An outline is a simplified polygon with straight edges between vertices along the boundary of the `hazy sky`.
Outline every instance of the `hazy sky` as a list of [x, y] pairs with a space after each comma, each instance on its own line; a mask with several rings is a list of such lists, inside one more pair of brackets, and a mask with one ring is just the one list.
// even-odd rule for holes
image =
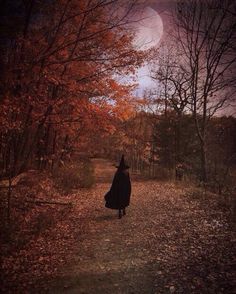
[[[144, 50], [150, 48], [154, 46], [158, 46], [160, 41], [167, 30], [169, 26], [169, 21], [172, 9], [174, 5], [174, 1], [165, 0], [149, 0], [144, 2], [144, 6], [142, 10], [141, 15], [144, 20], [138, 22], [136, 26], [137, 30], [137, 44], [144, 44], [140, 47]], [[149, 66], [145, 65], [138, 70], [138, 80], [139, 86], [136, 91], [136, 95], [142, 96], [144, 90], [147, 89], [154, 88], [157, 86], [150, 77], [150, 73]]]
[[[154, 39], [156, 35], [156, 40], [153, 40], [152, 44], [148, 45], [158, 46], [155, 41], [160, 39], [160, 30], [163, 30], [162, 39], [161, 37], [161, 42], [165, 42], [168, 37], [168, 31], [173, 27], [172, 17], [174, 12], [176, 0], [144, 0], [144, 10], [153, 11], [152, 17], [146, 20], [146, 24], [150, 22], [148, 26], [152, 32], [151, 34]], [[136, 95], [143, 97], [143, 93], [145, 89], [157, 89], [159, 85], [150, 78], [150, 71], [148, 65], [141, 67], [138, 71], [138, 77], [139, 87], [137, 88]], [[218, 113], [220, 115], [224, 114], [231, 115], [235, 115], [235, 106], [229, 107], [226, 104], [226, 108], [222, 108]], [[155, 22], [155, 13], [161, 19], [163, 28], [160, 27], [160, 22]], [[140, 30], [143, 35], [143, 39], [145, 39], [145, 34], [149, 34], [148, 29], [144, 30]], [[185, 0], [183, 1], [189, 1]]]

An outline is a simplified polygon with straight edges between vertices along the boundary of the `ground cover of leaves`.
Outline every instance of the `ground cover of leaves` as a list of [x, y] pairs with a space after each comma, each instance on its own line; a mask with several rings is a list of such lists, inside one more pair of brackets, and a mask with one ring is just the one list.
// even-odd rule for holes
[[[222, 209], [212, 197], [205, 201], [200, 201], [191, 197], [191, 188], [173, 183], [164, 183], [152, 181], [133, 181], [131, 205], [127, 210], [127, 215], [118, 220], [116, 211], [105, 209], [103, 196], [110, 187], [110, 183], [98, 183], [93, 189], [81, 189], [66, 196], [74, 205], [70, 208], [62, 208], [58, 211], [56, 223], [12, 255], [3, 257], [2, 264], [4, 273], [2, 287], [3, 293], [82, 293], [86, 294], [101, 293], [145, 293], [233, 293], [235, 286], [235, 276], [233, 270], [235, 262], [235, 236], [232, 228], [228, 222], [227, 212]], [[59, 209], [55, 206], [54, 211]]]

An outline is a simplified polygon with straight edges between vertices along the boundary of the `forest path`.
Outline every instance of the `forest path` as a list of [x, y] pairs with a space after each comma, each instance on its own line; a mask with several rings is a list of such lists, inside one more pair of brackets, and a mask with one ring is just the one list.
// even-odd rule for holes
[[95, 179], [96, 183], [100, 183], [102, 182], [107, 183], [111, 183], [115, 172], [116, 170], [115, 164], [108, 160], [100, 158], [95, 158], [91, 160], [94, 166]]
[[[89, 223], [88, 228], [82, 237], [78, 237], [78, 249], [73, 263], [64, 268], [60, 279], [49, 292], [54, 293], [103, 294], [129, 294], [133, 293], [137, 294], [178, 293], [231, 293], [232, 288], [231, 279], [232, 273], [230, 263], [233, 256], [231, 236], [227, 231], [227, 225], [223, 216], [210, 207], [202, 208], [197, 201], [193, 200], [186, 196], [187, 190], [172, 183], [160, 183], [152, 181], [140, 182], [132, 181], [132, 191], [131, 204], [127, 211], [127, 215], [118, 220], [117, 211], [106, 209], [104, 205], [104, 195], [110, 187], [110, 183], [99, 183], [91, 190], [80, 192], [80, 197], [84, 199], [86, 214], [77, 221]], [[78, 200], [78, 215], [80, 210]]]

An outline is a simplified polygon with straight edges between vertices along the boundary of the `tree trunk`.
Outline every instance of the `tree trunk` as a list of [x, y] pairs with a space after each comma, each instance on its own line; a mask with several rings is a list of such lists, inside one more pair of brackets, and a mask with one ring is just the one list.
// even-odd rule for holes
[[203, 142], [205, 141], [201, 142], [201, 182], [202, 180], [205, 184], [207, 181], [207, 176], [206, 161], [206, 153], [205, 142]]
[[7, 198], [7, 220], [9, 225], [10, 225], [11, 219], [11, 201], [12, 185], [12, 181], [11, 174], [10, 172], [9, 177], [8, 189]]
[[181, 121], [182, 117], [180, 112], [180, 114], [178, 113], [176, 131], [176, 152], [175, 157], [176, 155], [175, 165], [176, 163], [180, 163], [182, 162], [181, 155]]

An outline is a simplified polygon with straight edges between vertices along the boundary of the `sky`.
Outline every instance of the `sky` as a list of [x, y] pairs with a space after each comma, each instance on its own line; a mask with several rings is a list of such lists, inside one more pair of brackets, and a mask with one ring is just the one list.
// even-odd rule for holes
[[[154, 47], [158, 47], [169, 25], [169, 21], [168, 21], [174, 1], [154, 0], [148, 0], [144, 2], [144, 6], [140, 15], [141, 20], [135, 24], [136, 34], [135, 46], [139, 49], [145, 50]], [[136, 90], [135, 95], [142, 97], [143, 93], [146, 89], [151, 89], [157, 87], [156, 83], [150, 77], [150, 70], [148, 65], [146, 65], [137, 70], [137, 81], [139, 85]]]
[[[136, 38], [138, 39], [137, 44], [141, 41], [147, 41], [147, 44], [143, 46], [143, 50], [153, 47], [159, 47], [160, 43], [165, 41], [168, 36], [168, 32], [171, 28], [172, 24], [171, 18], [175, 7], [176, 0], [144, 0], [143, 15], [146, 21], [142, 21], [137, 24], [137, 29], [138, 33]], [[148, 64], [140, 68], [137, 73], [139, 86], [137, 88], [135, 94], [140, 97], [143, 97], [144, 91], [147, 90], [158, 89], [158, 84], [150, 78], [150, 70]], [[217, 113], [220, 115], [224, 114], [229, 115], [235, 115], [235, 107], [227, 106], [223, 108]]]

